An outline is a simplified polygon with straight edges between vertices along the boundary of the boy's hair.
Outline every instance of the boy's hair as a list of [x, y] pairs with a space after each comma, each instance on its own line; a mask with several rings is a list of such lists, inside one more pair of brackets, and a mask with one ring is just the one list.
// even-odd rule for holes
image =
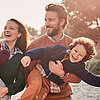
[[71, 50], [78, 44], [79, 44], [83, 45], [86, 50], [87, 54], [86, 55], [83, 59], [82, 62], [87, 62], [85, 61], [89, 60], [94, 57], [96, 53], [95, 44], [91, 39], [83, 37], [78, 37], [80, 38], [73, 39], [73, 41], [69, 46], [70, 50]]
[[65, 22], [62, 27], [65, 28], [65, 26], [67, 23], [67, 14], [63, 6], [62, 6], [58, 4], [54, 4], [52, 3], [48, 5], [45, 7], [46, 12], [47, 11], [53, 11], [57, 13], [59, 20], [64, 19], [65, 19]]

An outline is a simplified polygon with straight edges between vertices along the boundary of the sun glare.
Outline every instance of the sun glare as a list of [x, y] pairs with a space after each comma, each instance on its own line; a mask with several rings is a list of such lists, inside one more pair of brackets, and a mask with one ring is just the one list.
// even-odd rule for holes
[[46, 5], [50, 3], [60, 3], [63, 1], [61, 0], [2, 0], [0, 3], [0, 33], [4, 32], [3, 31], [4, 25], [5, 25], [7, 20], [11, 18], [15, 18], [20, 21], [24, 24], [32, 27], [39, 30], [41, 26], [45, 25], [44, 24], [45, 8]]

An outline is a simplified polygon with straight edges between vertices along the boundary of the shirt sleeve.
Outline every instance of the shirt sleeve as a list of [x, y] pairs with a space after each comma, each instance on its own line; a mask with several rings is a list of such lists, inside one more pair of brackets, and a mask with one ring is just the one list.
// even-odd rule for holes
[[17, 74], [16, 79], [13, 81], [15, 82], [7, 86], [8, 88], [8, 95], [12, 95], [17, 93], [24, 89], [25, 85], [25, 78], [24, 67], [20, 64], [18, 73]]
[[71, 73], [67, 73], [65, 76], [65, 78], [63, 80], [64, 82], [69, 83], [80, 83], [81, 81], [81, 79], [76, 75]]
[[[28, 51], [28, 52], [25, 53], [25, 56], [29, 56], [31, 59], [32, 60], [43, 60], [48, 59], [52, 56], [54, 55], [55, 58], [55, 55], [61, 55], [62, 54], [62, 50], [67, 50], [66, 47], [63, 46], [58, 44], [58, 45], [53, 46], [49, 47], [40, 48], [36, 48]], [[57, 56], [56, 58], [58, 58]], [[63, 52], [63, 54], [64, 54], [64, 53]]]
[[76, 73], [80, 79], [81, 79], [88, 84], [94, 86], [100, 87], [100, 76], [97, 76], [94, 74], [85, 69], [82, 69], [80, 70]]

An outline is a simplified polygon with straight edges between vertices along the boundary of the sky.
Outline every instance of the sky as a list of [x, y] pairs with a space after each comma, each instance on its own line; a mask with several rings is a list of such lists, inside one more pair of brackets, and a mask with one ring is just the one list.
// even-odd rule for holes
[[39, 28], [45, 24], [44, 22], [46, 21], [44, 21], [45, 15], [45, 6], [49, 4], [50, 3], [61, 3], [62, 0], [0, 0], [0, 34], [2, 33], [5, 25], [8, 19], [9, 20], [10, 18], [14, 18], [26, 25], [30, 26], [38, 30], [41, 29]]

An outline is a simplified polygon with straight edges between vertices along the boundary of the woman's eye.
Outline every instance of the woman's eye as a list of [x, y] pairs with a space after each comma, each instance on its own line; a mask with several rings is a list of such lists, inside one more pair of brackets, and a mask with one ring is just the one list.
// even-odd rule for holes
[[5, 26], [4, 29], [7, 29]]

